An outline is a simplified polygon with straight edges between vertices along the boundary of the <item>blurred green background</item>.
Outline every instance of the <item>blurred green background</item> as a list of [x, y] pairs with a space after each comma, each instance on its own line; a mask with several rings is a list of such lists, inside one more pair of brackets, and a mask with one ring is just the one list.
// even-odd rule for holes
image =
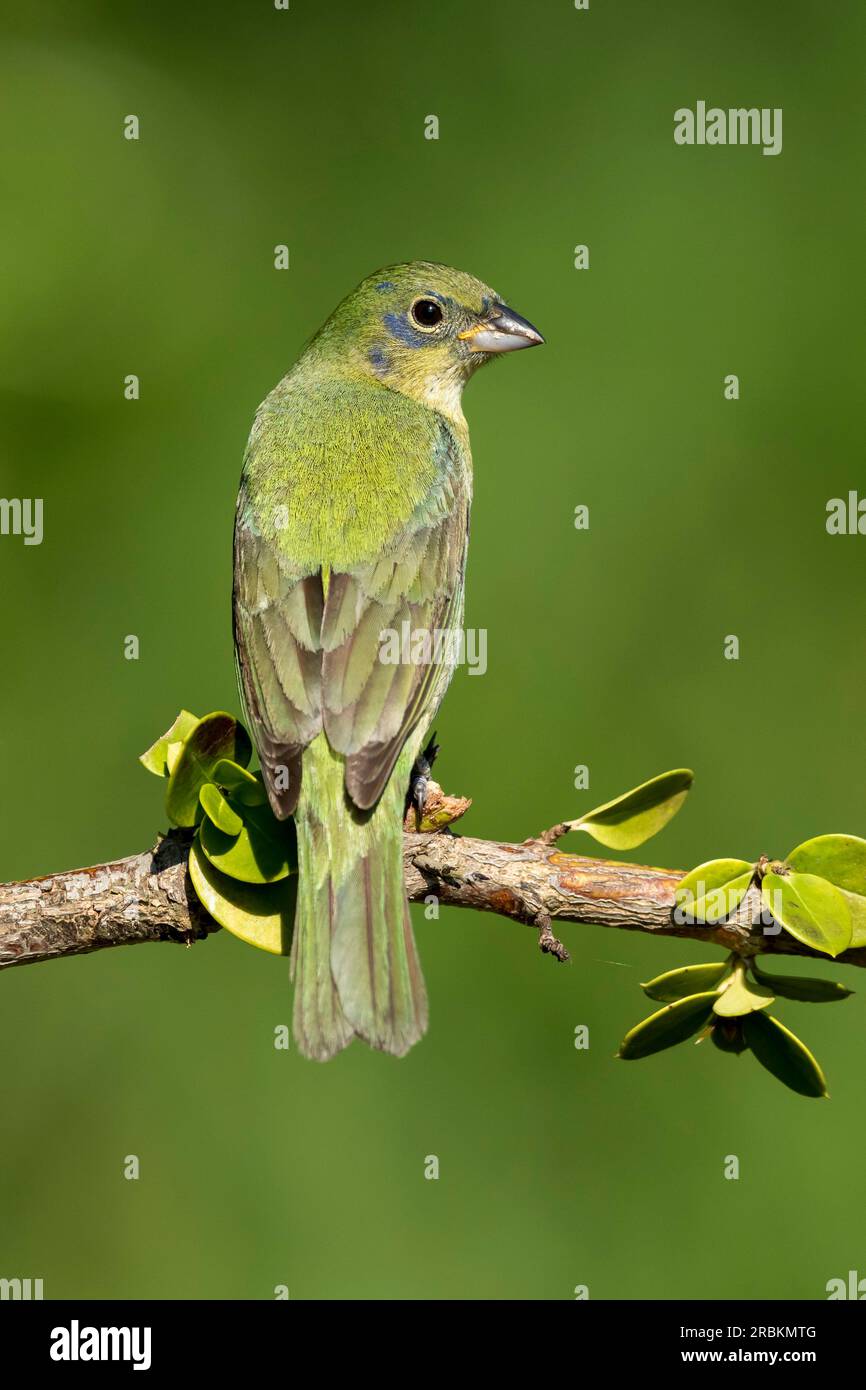
[[[5, 8], [1, 70], [4, 301], [0, 494], [45, 498], [45, 543], [0, 537], [3, 644], [0, 875], [11, 880], [142, 850], [163, 825], [159, 788], [135, 760], [179, 709], [237, 708], [229, 614], [232, 507], [253, 410], [339, 299], [376, 266], [418, 256], [452, 263], [483, 277], [543, 330], [549, 345], [480, 374], [465, 397], [477, 469], [466, 622], [489, 631], [488, 675], [457, 675], [437, 724], [445, 788], [474, 796], [466, 834], [518, 840], [673, 765], [694, 766], [697, 786], [679, 819], [636, 858], [684, 868], [718, 854], [780, 853], [819, 831], [866, 833], [862, 538], [826, 535], [825, 502], [862, 482], [862, 87], [866, 10], [811, 0], [573, 6], [572, 0], [408, 3], [293, 0], [287, 14], [268, 3], [45, 4]], [[416, 927], [433, 1009], [430, 1036], [399, 1063], [357, 1045], [324, 1068], [273, 1048], [274, 1027], [291, 1019], [287, 965], [223, 934], [192, 949], [128, 949], [2, 975], [0, 1276], [43, 1277], [47, 1297], [269, 1298], [284, 1283], [294, 1297], [564, 1298], [585, 1283], [592, 1298], [823, 1297], [827, 1280], [865, 1266], [866, 1215], [854, 1195], [866, 1134], [863, 993], [838, 1010], [779, 1007], [825, 1064], [833, 1100], [818, 1104], [787, 1093], [751, 1060], [688, 1047], [630, 1066], [612, 1060], [620, 1036], [649, 1009], [637, 982], [708, 950], [593, 928], [565, 930], [570, 968], [538, 955], [533, 932], [500, 919], [451, 911]], [[784, 108], [784, 149], [675, 147], [673, 110], [697, 103]], [[858, 986], [857, 972], [829, 965], [814, 971]], [[123, 1180], [124, 1155], [140, 1156], [141, 1180]], [[123, 400], [126, 374], [141, 376], [141, 400]], [[723, 377], [740, 375], [741, 400], [724, 400]], [[290, 246], [291, 270], [273, 269], [275, 244]], [[573, 269], [575, 244], [590, 245], [590, 270]], [[577, 763], [590, 765], [590, 790], [572, 789]], [[740, 636], [740, 661], [723, 659], [725, 635]], [[423, 139], [425, 115], [440, 116], [439, 142]], [[590, 531], [573, 529], [576, 504], [590, 506]], [[124, 660], [123, 638], [139, 635], [141, 660]], [[121, 136], [128, 113], [142, 122], [137, 144]], [[574, 1049], [576, 1025], [590, 1026], [590, 1051]], [[727, 1154], [740, 1157], [740, 1181], [723, 1178]], [[439, 1156], [440, 1180], [423, 1178], [428, 1154]]]

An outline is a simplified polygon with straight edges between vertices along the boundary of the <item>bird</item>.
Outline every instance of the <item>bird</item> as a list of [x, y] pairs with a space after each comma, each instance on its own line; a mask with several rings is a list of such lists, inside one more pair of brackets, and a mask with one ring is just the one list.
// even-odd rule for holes
[[255, 414], [244, 459], [235, 520], [233, 606], [234, 643], [241, 699], [274, 816], [294, 823], [297, 851], [297, 896], [290, 954], [294, 1037], [302, 1055], [324, 1062], [356, 1039], [400, 1057], [427, 1031], [428, 1005], [403, 882], [402, 839], [405, 801], [413, 767], [452, 674], [457, 644], [437, 644], [438, 659], [383, 660], [383, 633], [461, 631], [472, 481], [469, 435], [461, 404], [463, 387], [478, 367], [504, 353], [543, 343], [542, 335], [481, 280], [444, 264], [415, 261], [385, 267], [364, 279], [335, 309]]

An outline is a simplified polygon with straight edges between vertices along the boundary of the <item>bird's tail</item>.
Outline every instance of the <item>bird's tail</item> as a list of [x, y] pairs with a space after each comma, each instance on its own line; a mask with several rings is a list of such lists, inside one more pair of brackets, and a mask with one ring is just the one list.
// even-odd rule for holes
[[294, 1034], [301, 1053], [318, 1060], [328, 1059], [358, 1036], [379, 1050], [402, 1056], [425, 1033], [428, 1015], [426, 993], [412, 931], [403, 881], [402, 835], [404, 779], [399, 764], [375, 809], [363, 817], [354, 816], [346, 806], [343, 789], [344, 763], [320, 734], [305, 754], [302, 790], [296, 816], [299, 881], [292, 951], [292, 973], [295, 985]]

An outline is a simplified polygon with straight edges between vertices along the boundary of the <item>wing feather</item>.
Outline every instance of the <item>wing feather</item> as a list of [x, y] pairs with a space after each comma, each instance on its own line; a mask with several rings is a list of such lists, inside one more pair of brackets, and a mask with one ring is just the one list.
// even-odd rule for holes
[[255, 737], [268, 797], [277, 818], [285, 819], [295, 811], [301, 786], [301, 758], [303, 750], [322, 728], [321, 695], [321, 625], [324, 601], [321, 574], [298, 574], [259, 536], [246, 507], [242, 488], [235, 533], [235, 570], [234, 607], [235, 645], [241, 691]]
[[[453, 632], [462, 621], [463, 575], [467, 545], [470, 483], [467, 454], [442, 416], [434, 422], [404, 436], [415, 440], [418, 458], [406, 457], [406, 468], [418, 468], [423, 454], [428, 483], [388, 538], [378, 540], [376, 557], [352, 563], [334, 554], [317, 554], [296, 528], [291, 548], [273, 535], [263, 536], [244, 481], [239, 498], [235, 537], [234, 622], [239, 678], [273, 811], [281, 820], [294, 813], [300, 795], [302, 751], [323, 728], [334, 751], [346, 757], [346, 791], [359, 809], [371, 809], [380, 796], [407, 739], [422, 723], [431, 721], [453, 670], [451, 655], [432, 648], [436, 632]], [[399, 660], [384, 659], [384, 632], [397, 633]], [[425, 642], [429, 643], [419, 659], [414, 639]], [[335, 536], [342, 524], [334, 512]], [[306, 554], [300, 562], [288, 550]]]
[[[404, 532], [385, 556], [332, 578], [324, 607], [322, 685], [324, 728], [332, 747], [346, 756], [346, 789], [360, 810], [375, 805], [411, 732], [432, 719], [453, 670], [453, 651], [436, 647], [436, 633], [452, 634], [462, 621], [463, 579], [468, 532], [468, 487], [461, 469], [447, 474], [451, 507], [437, 506], [437, 519]], [[390, 663], [384, 634], [394, 633], [400, 659]]]

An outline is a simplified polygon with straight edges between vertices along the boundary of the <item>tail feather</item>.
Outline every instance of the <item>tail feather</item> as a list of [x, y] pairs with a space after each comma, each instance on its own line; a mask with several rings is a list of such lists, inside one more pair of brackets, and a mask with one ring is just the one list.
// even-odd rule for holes
[[398, 840], [396, 856], [391, 847], [375, 846], [358, 865], [357, 876], [342, 885], [338, 895], [331, 941], [331, 970], [341, 1005], [356, 1034], [375, 1048], [401, 1056], [425, 1033], [428, 1019], [427, 999], [416, 950], [403, 883], [401, 846]]
[[356, 1033], [343, 1012], [330, 968], [330, 932], [334, 914], [334, 894], [330, 877], [321, 885], [306, 884], [300, 876], [291, 958], [291, 973], [295, 987], [293, 1030], [297, 1044], [304, 1055], [317, 1060], [327, 1060], [347, 1046]]
[[401, 1057], [424, 1034], [428, 1020], [427, 997], [413, 935], [403, 880], [402, 847], [402, 796], [399, 784], [389, 788], [370, 817], [360, 822], [332, 814], [320, 819], [307, 797], [325, 791], [323, 784], [335, 776], [342, 800], [343, 760], [330, 753], [333, 764], [301, 797], [297, 820], [299, 883], [292, 953], [292, 972], [295, 983], [294, 1032], [299, 1049], [307, 1056], [324, 1061], [337, 1053], [357, 1036], [376, 1048]]

